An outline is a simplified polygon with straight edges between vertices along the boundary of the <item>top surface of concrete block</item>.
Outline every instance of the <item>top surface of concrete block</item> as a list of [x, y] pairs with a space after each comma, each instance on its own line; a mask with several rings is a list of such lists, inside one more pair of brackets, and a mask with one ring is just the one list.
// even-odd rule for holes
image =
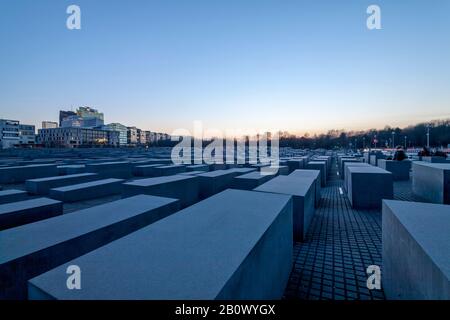
[[88, 164], [85, 166], [92, 167], [96, 167], [109, 166], [113, 166], [130, 165], [131, 163], [127, 161], [122, 161], [118, 162], [108, 162], [94, 163]]
[[138, 195], [132, 197], [81, 210], [33, 223], [0, 232], [0, 264], [10, 261], [79, 236], [90, 232], [97, 229], [125, 219], [132, 216], [135, 212], [145, 210], [151, 210], [167, 204], [178, 202], [176, 199], [145, 195]]
[[62, 203], [59, 201], [55, 200], [43, 197], [44, 198], [38, 198], [16, 202], [9, 203], [3, 204], [0, 205], [0, 215], [23, 210], [44, 206], [52, 205]]
[[414, 239], [425, 251], [436, 265], [441, 269], [448, 279], [450, 279], [450, 206], [446, 205], [389, 200], [383, 200], [384, 204], [389, 207], [391, 211]]
[[67, 290], [66, 283], [67, 275], [63, 265], [31, 280], [30, 283], [51, 295], [60, 299], [153, 299], [215, 299], [283, 210], [290, 205], [290, 196], [229, 189], [183, 210], [153, 224], [70, 262], [79, 265], [83, 271], [83, 283], [87, 284], [84, 290]]
[[349, 166], [347, 170], [350, 172], [348, 173], [368, 173], [383, 174], [392, 175], [392, 173], [378, 167], [372, 166]]
[[319, 178], [320, 176], [320, 170], [314, 170], [300, 169], [296, 169], [298, 170], [294, 170], [291, 174], [288, 175], [291, 177], [308, 177]]
[[82, 188], [88, 188], [98, 186], [102, 187], [101, 186], [105, 184], [112, 183], [119, 183], [124, 181], [126, 180], [113, 178], [107, 178], [109, 179], [105, 179], [88, 182], [77, 184], [61, 187], [51, 189], [51, 190], [55, 190], [59, 192], [62, 192], [71, 191], [75, 189]]
[[220, 177], [226, 175], [236, 175], [236, 172], [231, 170], [235, 170], [233, 169], [227, 169], [225, 170], [218, 170], [207, 172], [201, 173], [203, 174], [199, 174], [196, 176], [208, 178], [213, 178]]
[[31, 182], [35, 183], [52, 181], [65, 180], [67, 180], [72, 178], [91, 177], [99, 176], [95, 173], [78, 173], [80, 174], [75, 174], [59, 176], [49, 177], [42, 178], [32, 179], [27, 180], [27, 182]]
[[435, 169], [444, 170], [450, 170], [450, 162], [449, 164], [443, 163], [435, 163], [420, 161], [415, 161], [414, 160], [413, 165], [422, 166]]
[[312, 187], [314, 182], [313, 178], [309, 181], [303, 179], [299, 180], [298, 178], [290, 176], [279, 176], [254, 189], [254, 191], [260, 191], [276, 193], [299, 196], [305, 196]]
[[180, 181], [186, 181], [190, 179], [195, 179], [195, 176], [179, 175], [173, 175], [171, 176], [166, 176], [150, 178], [143, 179], [137, 180], [130, 182], [124, 183], [124, 185], [135, 186], [139, 187], [140, 186], [144, 187], [156, 185], [164, 183], [168, 183]]
[[25, 169], [32, 168], [37, 168], [35, 169], [50, 167], [55, 167], [56, 169], [56, 165], [54, 164], [35, 164], [31, 165], [17, 166], [12, 166], [8, 167], [0, 168], [0, 174], [2, 169], [3, 170], [20, 169], [27, 168]]

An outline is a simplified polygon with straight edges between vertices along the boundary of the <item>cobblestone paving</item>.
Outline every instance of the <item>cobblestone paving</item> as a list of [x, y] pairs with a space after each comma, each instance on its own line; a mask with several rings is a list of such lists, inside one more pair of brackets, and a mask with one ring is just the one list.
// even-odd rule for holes
[[[333, 164], [327, 185], [322, 191], [322, 198], [307, 235], [305, 242], [294, 244], [294, 264], [285, 294], [285, 299], [299, 299], [316, 300], [321, 299], [352, 300], [356, 299], [367, 300], [375, 300], [386, 299], [382, 290], [369, 290], [366, 283], [367, 279], [366, 268], [371, 265], [382, 266], [381, 255], [381, 210], [353, 210], [346, 196], [342, 189], [342, 182], [337, 175], [335, 164]], [[422, 201], [412, 194], [410, 181], [394, 183], [394, 198], [398, 200], [411, 201]]]

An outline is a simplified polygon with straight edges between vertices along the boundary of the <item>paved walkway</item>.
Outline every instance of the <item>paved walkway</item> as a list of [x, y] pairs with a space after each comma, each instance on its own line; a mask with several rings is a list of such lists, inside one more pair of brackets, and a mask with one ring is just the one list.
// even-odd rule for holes
[[[381, 210], [356, 210], [352, 209], [345, 193], [342, 193], [342, 182], [337, 175], [336, 164], [333, 162], [327, 186], [322, 189], [322, 198], [306, 237], [305, 242], [294, 244], [294, 265], [285, 294], [285, 299], [306, 299], [310, 300], [325, 299], [348, 299], [375, 300], [386, 299], [382, 290], [368, 290], [366, 283], [368, 276], [365, 271], [369, 265], [377, 265], [381, 267]], [[410, 181], [394, 183], [394, 197], [399, 200], [414, 201], [420, 200], [412, 195]]]

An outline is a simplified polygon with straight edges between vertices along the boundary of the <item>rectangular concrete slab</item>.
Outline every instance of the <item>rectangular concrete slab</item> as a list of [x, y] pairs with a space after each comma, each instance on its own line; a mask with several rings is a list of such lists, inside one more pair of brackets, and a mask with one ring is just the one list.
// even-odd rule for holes
[[120, 161], [118, 162], [105, 162], [89, 164], [86, 164], [86, 172], [98, 173], [102, 178], [108, 178], [127, 179], [132, 177], [132, 166], [130, 162], [126, 161]]
[[24, 182], [25, 180], [30, 179], [54, 176], [58, 175], [57, 166], [53, 164], [34, 164], [36, 165], [16, 166], [0, 168], [0, 183], [7, 184]]
[[209, 165], [203, 164], [197, 164], [199, 165], [194, 165], [186, 166], [186, 171], [190, 172], [191, 171], [202, 171], [206, 172], [209, 171]]
[[[230, 189], [172, 215], [130, 235], [62, 265], [29, 281], [29, 297], [35, 299], [89, 300], [94, 299], [109, 300], [124, 299], [137, 300], [160, 299], [178, 300], [281, 299], [292, 267], [292, 200], [289, 196]], [[67, 290], [65, 271], [68, 265], [77, 264], [83, 271], [83, 290]]]
[[440, 204], [450, 204], [450, 164], [435, 163], [431, 163], [420, 161], [415, 161], [412, 165], [412, 189], [413, 193], [430, 202]]
[[293, 235], [295, 241], [303, 241], [305, 237], [315, 212], [315, 185], [313, 179], [298, 178], [294, 176], [279, 176], [271, 180], [254, 189], [256, 191], [282, 194], [291, 195], [293, 198]]
[[199, 197], [199, 181], [196, 176], [180, 175], [175, 175], [171, 176], [167, 176], [143, 179], [137, 180], [123, 184], [123, 190], [122, 197], [127, 197], [139, 194], [144, 194], [174, 198], [179, 199], [181, 207], [185, 207], [193, 204], [197, 202]]
[[0, 288], [0, 299], [27, 299], [26, 281], [51, 269], [135, 231], [169, 215], [178, 210], [179, 200], [145, 195], [140, 195], [133, 197], [112, 202], [67, 214], [0, 232], [0, 280], [3, 285]]
[[378, 167], [379, 167], [392, 173], [394, 181], [396, 181], [409, 180], [410, 176], [411, 165], [411, 161], [407, 160], [399, 161], [380, 159], [378, 161]]
[[63, 206], [62, 202], [47, 198], [38, 198], [34, 199], [26, 200], [11, 203], [1, 204], [0, 207], [0, 230], [4, 230], [10, 228], [37, 221], [49, 218], [63, 213]]
[[351, 166], [347, 168], [349, 176], [348, 177], [348, 189], [347, 196], [353, 208], [358, 209], [380, 209], [382, 204], [382, 199], [393, 199], [393, 180], [392, 173], [377, 167], [371, 166], [367, 167], [363, 166]]
[[448, 205], [429, 204], [425, 203], [396, 201], [383, 201], [382, 224], [382, 255], [383, 265], [382, 282], [385, 293], [388, 299], [427, 300], [450, 300], [450, 209]]
[[204, 199], [231, 187], [234, 177], [250, 172], [257, 170], [254, 168], [232, 168], [234, 169], [221, 170], [217, 170], [208, 172], [201, 174], [196, 175], [199, 179], [199, 194], [201, 199]]
[[84, 173], [86, 172], [86, 168], [84, 164], [76, 164], [72, 165], [61, 165], [57, 166], [58, 175], [68, 175], [75, 174]]
[[260, 173], [262, 172], [251, 172], [246, 174], [237, 176], [233, 178], [233, 179], [231, 187], [235, 189], [248, 190], [252, 190], [262, 184], [268, 181], [276, 176], [277, 175], [264, 175]]
[[349, 177], [349, 173], [348, 168], [351, 167], [355, 167], [359, 166], [362, 167], [366, 167], [371, 166], [371, 165], [367, 163], [357, 162], [345, 162], [344, 165], [344, 174], [343, 178], [344, 182], [343, 187], [344, 185], [344, 190], [348, 192]]
[[0, 191], [0, 204], [2, 204], [20, 201], [25, 200], [27, 200], [29, 197], [26, 191], [13, 189], [10, 189], [6, 190]]
[[50, 177], [36, 179], [32, 179], [26, 180], [25, 185], [26, 190], [31, 194], [44, 195], [48, 194], [50, 191], [50, 189], [64, 186], [78, 184], [95, 180], [99, 178], [98, 174], [94, 173], [83, 173], [79, 174], [75, 174], [62, 176]]
[[314, 180], [315, 190], [315, 208], [319, 207], [320, 203], [321, 195], [321, 177], [320, 172], [319, 170], [303, 169], [298, 169], [289, 174], [289, 176], [294, 177], [298, 179], [304, 179], [308, 180], [310, 179]]
[[66, 202], [73, 202], [102, 197], [122, 193], [122, 183], [125, 181], [122, 179], [117, 179], [111, 178], [109, 179], [105, 179], [99, 180], [56, 188], [50, 190], [49, 195], [50, 198], [55, 199]]
[[327, 165], [326, 161], [311, 161], [306, 164], [306, 169], [320, 170], [321, 180], [321, 186], [324, 187], [326, 186], [327, 178], [327, 174], [328, 170], [327, 169]]

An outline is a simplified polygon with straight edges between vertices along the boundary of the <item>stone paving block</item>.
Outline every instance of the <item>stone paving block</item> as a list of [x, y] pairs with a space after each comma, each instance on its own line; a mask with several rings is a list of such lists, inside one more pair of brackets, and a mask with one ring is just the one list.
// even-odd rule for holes
[[279, 176], [254, 189], [256, 191], [275, 193], [285, 194], [293, 196], [293, 215], [294, 241], [303, 241], [315, 212], [315, 187], [313, 179], [306, 179], [301, 177], [289, 176]]
[[20, 201], [28, 199], [29, 197], [26, 191], [13, 189], [10, 189], [6, 190], [0, 191], [0, 204], [2, 204]]
[[23, 182], [28, 179], [40, 178], [45, 177], [54, 176], [58, 175], [57, 166], [53, 164], [35, 164], [37, 165], [16, 166], [0, 168], [0, 183], [6, 184], [19, 183]]
[[110, 178], [83, 183], [56, 188], [50, 189], [49, 196], [50, 198], [59, 200], [65, 202], [72, 202], [103, 197], [111, 195], [118, 194], [122, 192], [122, 184], [125, 180], [121, 179]]
[[49, 218], [63, 213], [63, 207], [62, 202], [46, 198], [38, 198], [27, 200], [3, 204], [0, 205], [0, 230], [11, 228], [25, 224]]
[[140, 195], [112, 202], [33, 223], [0, 232], [0, 283], [0, 299], [27, 299], [27, 280], [113, 241], [133, 232], [169, 215], [178, 210], [179, 202], [175, 199], [164, 198], [145, 195]]
[[122, 196], [127, 197], [138, 194], [144, 194], [167, 197], [179, 199], [181, 207], [185, 207], [193, 204], [197, 202], [199, 197], [199, 179], [195, 176], [189, 176], [180, 174], [180, 175], [157, 177], [137, 180], [123, 184], [123, 191]]
[[415, 161], [412, 165], [412, 190], [414, 194], [421, 197], [427, 201], [440, 204], [450, 204], [450, 164], [436, 163], [429, 163], [421, 161]]
[[[56, 268], [29, 281], [29, 295], [31, 299], [87, 300], [92, 299], [110, 300], [121, 299], [141, 300], [154, 299], [184, 300], [213, 299], [225, 300], [244, 299], [280, 299], [286, 286], [292, 264], [292, 201], [289, 196], [230, 189], [198, 203], [136, 232]], [[65, 270], [69, 264], [77, 264], [83, 271], [83, 290], [67, 290]]]
[[450, 300], [450, 209], [448, 205], [444, 205], [398, 201], [383, 201], [382, 226], [382, 234], [383, 250], [382, 254], [383, 264], [383, 287], [388, 299], [427, 300]]
[[32, 179], [26, 180], [25, 185], [26, 190], [31, 194], [44, 195], [48, 194], [51, 189], [64, 186], [78, 184], [86, 182], [93, 181], [99, 178], [98, 174], [94, 173], [80, 173], [82, 174], [77, 174], [61, 176], [41, 178], [37, 179]]

